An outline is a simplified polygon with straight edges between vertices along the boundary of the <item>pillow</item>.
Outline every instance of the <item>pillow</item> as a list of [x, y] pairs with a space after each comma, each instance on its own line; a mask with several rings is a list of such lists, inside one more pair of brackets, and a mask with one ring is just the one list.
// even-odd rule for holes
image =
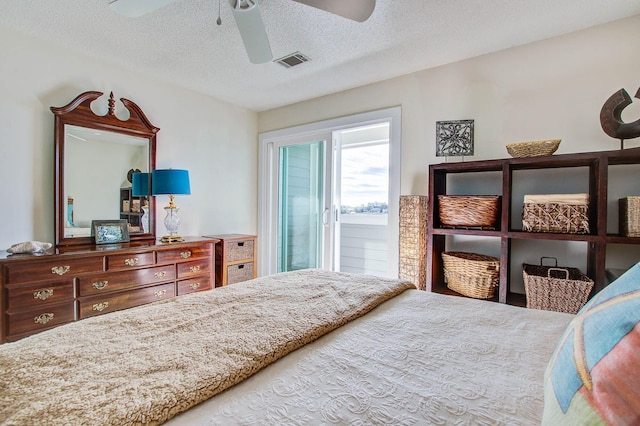
[[7, 251], [10, 253], [34, 253], [46, 250], [52, 247], [52, 244], [47, 242], [32, 241], [24, 242], [12, 245]]
[[593, 424], [616, 425], [640, 425], [640, 262], [592, 298], [570, 323], [553, 354], [545, 373], [543, 425], [589, 425]]

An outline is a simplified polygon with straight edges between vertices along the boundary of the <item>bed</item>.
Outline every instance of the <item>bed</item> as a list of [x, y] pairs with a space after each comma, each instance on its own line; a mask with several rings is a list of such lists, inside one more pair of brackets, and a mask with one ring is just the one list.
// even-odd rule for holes
[[420, 291], [408, 282], [361, 275], [308, 270], [276, 275], [75, 322], [0, 347], [0, 424], [166, 424], [170, 425], [363, 424], [511, 424], [540, 424], [543, 414], [544, 374], [555, 347], [574, 316]]

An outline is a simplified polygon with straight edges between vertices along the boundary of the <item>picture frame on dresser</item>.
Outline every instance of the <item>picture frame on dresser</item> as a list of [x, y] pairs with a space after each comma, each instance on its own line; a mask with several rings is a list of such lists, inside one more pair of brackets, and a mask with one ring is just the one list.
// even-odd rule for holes
[[127, 220], [123, 219], [116, 220], [93, 220], [91, 228], [94, 238], [95, 244], [109, 244], [129, 242], [130, 240]]

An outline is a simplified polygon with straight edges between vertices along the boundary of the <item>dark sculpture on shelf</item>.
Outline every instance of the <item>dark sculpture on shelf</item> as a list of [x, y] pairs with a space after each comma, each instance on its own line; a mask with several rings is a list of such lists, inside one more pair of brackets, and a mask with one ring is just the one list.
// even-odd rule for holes
[[[620, 147], [624, 150], [624, 140], [640, 137], [640, 119], [630, 123], [626, 123], [621, 119], [622, 110], [632, 103], [632, 99], [625, 89], [621, 89], [609, 97], [602, 107], [600, 114], [600, 119], [601, 125], [605, 133], [613, 138], [620, 139]], [[640, 87], [634, 97], [640, 99]]]

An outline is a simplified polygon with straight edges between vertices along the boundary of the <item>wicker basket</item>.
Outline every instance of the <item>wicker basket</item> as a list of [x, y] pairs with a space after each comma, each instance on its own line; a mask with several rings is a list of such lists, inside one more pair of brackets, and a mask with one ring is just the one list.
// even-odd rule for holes
[[560, 139], [554, 139], [552, 140], [544, 140], [507, 144], [506, 147], [507, 151], [512, 157], [517, 158], [539, 156], [545, 156], [552, 155], [558, 148], [561, 141]]
[[447, 287], [454, 291], [469, 297], [480, 299], [489, 299], [494, 297], [495, 290], [499, 282], [499, 270], [500, 260], [494, 257], [474, 253], [458, 252], [443, 252], [442, 257], [444, 268], [444, 273], [447, 283]]
[[624, 236], [629, 237], [640, 237], [640, 196], [631, 196], [619, 199], [619, 233]]
[[[561, 312], [576, 314], [584, 306], [593, 287], [594, 282], [577, 268], [557, 267], [557, 258], [542, 257], [539, 265], [523, 264], [523, 275], [527, 304], [527, 308]], [[543, 266], [543, 259], [555, 259], [555, 266]]]
[[480, 195], [462, 196], [438, 195], [438, 206], [441, 225], [445, 227], [462, 228], [481, 228], [496, 229], [499, 221], [499, 217], [501, 202], [501, 196]]
[[575, 234], [589, 234], [588, 194], [552, 194], [550, 195], [526, 195], [523, 210], [522, 219], [524, 231], [533, 232], [568, 233]]

